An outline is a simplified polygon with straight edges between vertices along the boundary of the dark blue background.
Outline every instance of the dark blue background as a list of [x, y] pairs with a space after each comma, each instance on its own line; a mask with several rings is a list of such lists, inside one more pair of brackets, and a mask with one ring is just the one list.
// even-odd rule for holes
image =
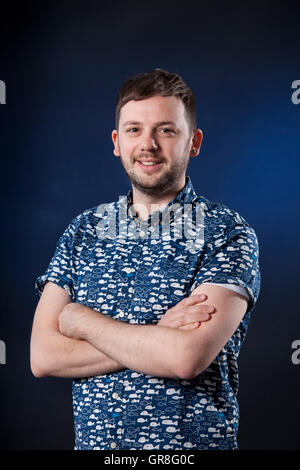
[[118, 159], [113, 156], [111, 139], [117, 91], [127, 77], [159, 67], [181, 74], [196, 94], [198, 126], [203, 130], [204, 140], [200, 155], [191, 161], [188, 171], [197, 192], [214, 201], [219, 201], [238, 211], [255, 229], [259, 239], [262, 289], [240, 357], [241, 380], [239, 398], [241, 415], [239, 441], [240, 449], [300, 449], [299, 420], [300, 367], [291, 363], [291, 342], [300, 337], [299, 300], [299, 205], [300, 105], [293, 105], [291, 83], [300, 78], [300, 9], [296, 2], [267, 1], [263, 2], [196, 2], [128, 1], [74, 1], [30, 2], [1, 7], [0, 78], [7, 83], [7, 105], [0, 105], [1, 199], [1, 244], [2, 248], [0, 337], [7, 345], [7, 365], [0, 365], [0, 425], [2, 449], [73, 449], [73, 424], [70, 380], [53, 378], [37, 379], [31, 375], [29, 361], [29, 346], [32, 321], [38, 299], [34, 291], [34, 281], [46, 268], [54, 252], [57, 240], [73, 217], [85, 209], [113, 200], [128, 192], [129, 184]]

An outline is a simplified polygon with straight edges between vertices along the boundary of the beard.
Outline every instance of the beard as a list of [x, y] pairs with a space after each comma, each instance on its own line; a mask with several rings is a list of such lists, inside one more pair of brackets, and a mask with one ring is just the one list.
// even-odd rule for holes
[[[135, 161], [146, 155], [144, 152], [135, 157], [131, 166], [123, 159], [120, 153], [120, 159], [123, 167], [132, 185], [141, 192], [148, 195], [158, 195], [178, 186], [178, 184], [181, 179], [183, 174], [185, 174], [189, 161], [189, 156], [173, 164], [171, 168], [167, 169], [160, 174], [156, 175], [142, 175], [134, 169]], [[164, 167], [165, 158], [160, 158]]]

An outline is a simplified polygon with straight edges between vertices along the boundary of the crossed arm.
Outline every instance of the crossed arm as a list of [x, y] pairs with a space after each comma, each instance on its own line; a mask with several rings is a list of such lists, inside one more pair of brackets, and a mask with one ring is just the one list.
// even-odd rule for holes
[[[208, 367], [235, 331], [247, 309], [247, 301], [243, 296], [219, 286], [204, 284], [197, 287], [191, 295], [167, 311], [157, 325], [135, 325], [115, 320], [92, 309], [76, 303], [70, 303], [70, 299], [66, 291], [51, 282], [47, 282], [35, 313], [31, 341], [31, 366], [33, 374], [38, 377], [50, 375], [62, 377], [83, 377], [99, 375], [128, 368], [150, 375], [186, 379], [193, 378]], [[207, 298], [214, 308], [213, 315], [209, 314]]]

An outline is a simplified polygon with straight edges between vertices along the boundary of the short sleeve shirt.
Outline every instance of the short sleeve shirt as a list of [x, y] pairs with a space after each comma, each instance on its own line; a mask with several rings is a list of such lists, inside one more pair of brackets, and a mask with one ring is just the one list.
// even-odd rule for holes
[[239, 419], [239, 408], [237, 398], [239, 381], [237, 360], [260, 289], [259, 251], [257, 237], [253, 228], [236, 212], [221, 204], [196, 195], [190, 177], [186, 176], [186, 185], [168, 205], [152, 213], [144, 223], [134, 215], [131, 191], [117, 201], [88, 209], [73, 218], [58, 241], [55, 252], [46, 271], [35, 280], [36, 292], [41, 295], [46, 281], [51, 281], [67, 291], [73, 302], [78, 302], [115, 319], [133, 324], [156, 324], [167, 310], [191, 294], [196, 287], [203, 283], [225, 284], [245, 289], [248, 297], [248, 308], [236, 331], [208, 368], [193, 379], [187, 380], [156, 377], [127, 369], [99, 376], [73, 379], [73, 403], [75, 427], [75, 449], [118, 450], [159, 449], [163, 450], [206, 449], [238, 449], [237, 434]]

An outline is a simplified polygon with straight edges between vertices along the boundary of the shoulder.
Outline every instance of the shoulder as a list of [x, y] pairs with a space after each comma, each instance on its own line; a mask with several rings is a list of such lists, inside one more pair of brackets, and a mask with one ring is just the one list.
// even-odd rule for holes
[[252, 253], [256, 260], [259, 254], [259, 244], [257, 235], [254, 229], [244, 217], [237, 211], [220, 202], [214, 202], [202, 196], [198, 196], [196, 201], [201, 204], [202, 212], [202, 216], [204, 231], [203, 236], [205, 252], [209, 253], [217, 251], [227, 246], [227, 249], [237, 253], [242, 251], [246, 254]]
[[219, 222], [225, 227], [229, 230], [238, 224], [244, 224], [249, 225], [244, 218], [235, 210], [220, 202], [215, 202], [208, 199], [203, 196], [198, 196], [195, 203], [200, 204], [203, 211], [204, 216], [208, 218]]
[[215, 235], [219, 234], [225, 236], [235, 233], [241, 232], [257, 237], [254, 229], [242, 215], [237, 211], [220, 202], [215, 202], [208, 199], [203, 196], [198, 196], [196, 202], [201, 205], [204, 221], [204, 225], [208, 233], [213, 231]]

